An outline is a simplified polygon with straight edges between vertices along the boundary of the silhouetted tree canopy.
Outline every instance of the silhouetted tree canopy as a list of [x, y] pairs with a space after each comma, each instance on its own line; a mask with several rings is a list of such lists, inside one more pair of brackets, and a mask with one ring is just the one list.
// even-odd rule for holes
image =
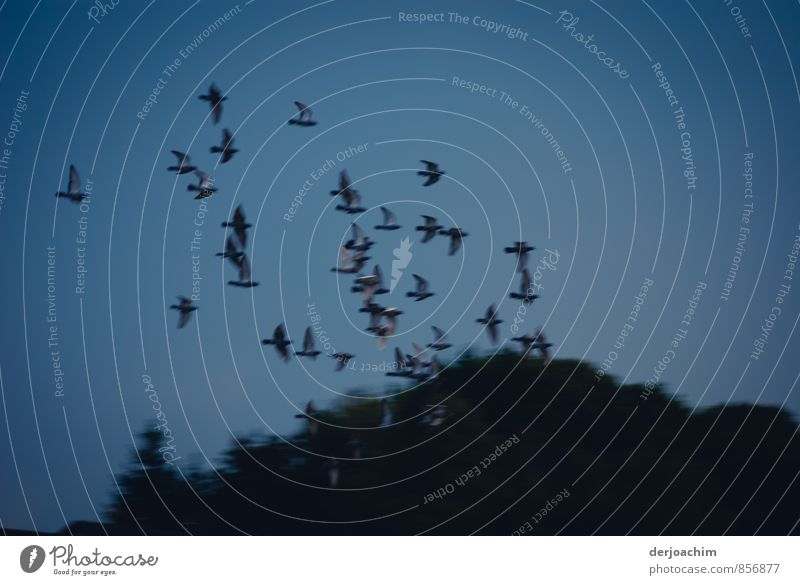
[[[305, 428], [285, 441], [271, 436], [243, 438], [226, 452], [219, 468], [187, 473], [164, 463], [159, 450], [161, 435], [156, 431], [146, 432], [132, 468], [117, 478], [123, 496], [117, 495], [103, 525], [110, 534], [419, 534], [510, 534], [517, 530], [531, 534], [778, 534], [797, 533], [800, 514], [800, 441], [793, 417], [775, 406], [739, 404], [695, 410], [660, 387], [647, 397], [642, 385], [622, 385], [608, 376], [597, 382], [589, 365], [559, 359], [546, 366], [539, 360], [523, 360], [509, 352], [489, 360], [469, 357], [446, 369], [438, 379], [389, 397], [395, 424], [380, 429], [380, 400], [346, 399], [321, 412], [318, 432], [311, 437]], [[439, 402], [446, 404], [452, 415], [440, 426], [425, 425], [422, 416]], [[336, 490], [328, 486], [333, 465], [340, 472]]]

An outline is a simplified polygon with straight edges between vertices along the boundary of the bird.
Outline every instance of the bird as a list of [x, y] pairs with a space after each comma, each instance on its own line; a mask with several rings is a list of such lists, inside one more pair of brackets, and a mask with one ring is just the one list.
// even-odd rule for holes
[[382, 213], [383, 217], [383, 223], [379, 225], [374, 226], [374, 229], [390, 231], [399, 229], [403, 226], [398, 225], [396, 215], [387, 208], [381, 205], [380, 209]]
[[403, 354], [399, 347], [395, 347], [395, 361], [393, 364], [393, 368], [386, 372], [385, 376], [396, 377], [409, 377], [413, 374], [413, 370], [409, 366], [410, 362]]
[[531, 278], [528, 270], [525, 267], [522, 271], [521, 277], [520, 292], [511, 292], [509, 296], [513, 299], [522, 301], [523, 303], [528, 304], [539, 298], [539, 295], [533, 293], [531, 282]]
[[292, 118], [287, 122], [291, 125], [306, 126], [313, 126], [318, 123], [312, 119], [313, 111], [306, 105], [298, 101], [294, 101], [294, 104], [299, 111], [296, 118]]
[[338, 266], [331, 268], [331, 271], [341, 273], [352, 274], [356, 274], [360, 272], [364, 265], [370, 258], [369, 256], [365, 256], [365, 251], [357, 251], [352, 253], [344, 246], [340, 247], [339, 262]]
[[210, 147], [210, 152], [221, 154], [221, 163], [223, 164], [228, 162], [238, 150], [238, 149], [233, 148], [233, 137], [230, 132], [227, 128], [223, 130], [223, 136], [221, 146], [214, 146]]
[[228, 281], [228, 284], [234, 286], [244, 288], [251, 288], [259, 285], [259, 283], [252, 281], [251, 271], [248, 259], [245, 253], [243, 251], [238, 258], [230, 258], [231, 262], [236, 265], [239, 271], [239, 277], [238, 281]]
[[553, 344], [546, 341], [542, 327], [541, 326], [537, 328], [534, 337], [536, 338], [532, 348], [539, 351], [542, 358], [545, 363], [549, 363], [551, 359], [549, 349]]
[[440, 229], [439, 233], [450, 237], [450, 243], [448, 253], [451, 257], [460, 248], [464, 237], [469, 235], [458, 227], [454, 227], [449, 229]]
[[524, 241], [517, 241], [512, 243], [512, 245], [504, 248], [505, 253], [517, 255], [517, 271], [520, 272], [524, 269], [527, 263], [528, 253], [536, 249], [534, 246], [529, 245]]
[[261, 340], [263, 345], [274, 345], [278, 354], [284, 362], [288, 362], [290, 357], [288, 348], [292, 342], [286, 338], [286, 333], [282, 323], [277, 325], [273, 333], [273, 337]]
[[199, 170], [194, 170], [194, 174], [198, 177], [198, 183], [187, 185], [187, 191], [195, 191], [198, 193], [195, 199], [203, 199], [211, 197], [217, 189], [213, 184], [214, 180], [207, 174]]
[[371, 300], [365, 302], [364, 307], [358, 308], [359, 312], [368, 313], [370, 317], [369, 324], [365, 331], [376, 333], [380, 327], [380, 317], [385, 308]]
[[200, 100], [208, 102], [211, 109], [212, 119], [215, 124], [219, 122], [222, 112], [222, 102], [228, 98], [222, 95], [218, 87], [212, 82], [207, 94], [198, 96]]
[[425, 232], [421, 241], [421, 243], [425, 243], [429, 241], [442, 229], [444, 229], [443, 226], [438, 225], [436, 218], [428, 215], [423, 215], [421, 216], [426, 222], [420, 226], [416, 226], [416, 230]]
[[352, 358], [356, 356], [352, 354], [341, 352], [336, 352], [330, 356], [337, 360], [335, 371], [340, 371], [344, 369]]
[[222, 222], [222, 227], [233, 228], [236, 235], [242, 247], [246, 247], [247, 235], [246, 230], [253, 226], [246, 222], [242, 205], [238, 205], [234, 213], [232, 221]]
[[178, 324], [178, 329], [183, 328], [188, 322], [192, 312], [196, 311], [198, 307], [194, 306], [189, 298], [182, 296], [178, 296], [179, 304], [174, 304], [170, 306], [171, 309], [176, 310], [180, 313]]
[[319, 427], [319, 423], [316, 417], [318, 413], [314, 406], [313, 401], [309, 401], [306, 406], [304, 413], [296, 414], [295, 418], [307, 420], [308, 435], [313, 436], [317, 434]]
[[361, 227], [354, 221], [351, 225], [351, 238], [345, 243], [345, 247], [349, 250], [362, 251], [367, 251], [376, 243], [369, 238]]
[[425, 183], [422, 184], [426, 187], [437, 183], [441, 177], [445, 172], [439, 168], [437, 163], [425, 160], [419, 161], [426, 166], [426, 170], [417, 172], [418, 175], [427, 178]]
[[308, 357], [315, 360], [317, 356], [321, 353], [319, 350], [315, 350], [312, 330], [311, 326], [307, 327], [304, 335], [303, 344], [303, 349], [299, 352], [295, 352], [295, 355], [298, 356]]
[[435, 293], [429, 291], [429, 282], [417, 274], [412, 274], [416, 282], [416, 290], [405, 293], [407, 297], [415, 298], [417, 302], [428, 298], [434, 295]]
[[378, 427], [385, 427], [389, 426], [393, 424], [393, 414], [389, 402], [387, 398], [383, 398], [380, 402], [380, 417]]
[[67, 192], [58, 191], [55, 196], [65, 198], [74, 203], [81, 203], [90, 197], [85, 193], [81, 192], [80, 178], [74, 165], [70, 165]]
[[377, 327], [376, 335], [378, 336], [378, 344], [381, 349], [384, 347], [389, 337], [393, 336], [396, 332], [397, 328], [397, 317], [404, 312], [394, 307], [383, 309], [383, 311], [379, 314], [386, 319], [386, 323]]
[[446, 337], [446, 333], [441, 329], [435, 326], [431, 326], [434, 334], [434, 343], [428, 344], [427, 348], [428, 347], [437, 351], [441, 351], [449, 348], [453, 346], [445, 341]]
[[426, 350], [418, 346], [416, 343], [412, 342], [412, 348], [413, 354], [406, 354], [407, 363], [410, 369], [410, 373], [407, 377], [418, 380], [424, 381], [428, 378], [428, 374], [424, 370], [430, 367], [433, 361], [426, 361], [423, 357]]
[[497, 343], [498, 333], [498, 325], [504, 321], [497, 319], [496, 314], [497, 312], [493, 303], [487, 309], [485, 317], [476, 319], [477, 322], [486, 325], [488, 333], [492, 342], [493, 343]]
[[377, 263], [372, 274], [360, 276], [355, 279], [355, 285], [351, 287], [351, 292], [361, 292], [364, 301], [369, 302], [373, 296], [385, 294], [391, 292], [383, 286], [383, 282], [382, 273]]
[[361, 197], [357, 190], [353, 188], [347, 171], [344, 169], [340, 172], [339, 185], [339, 190], [333, 190], [329, 192], [333, 196], [340, 196], [345, 204], [336, 205], [336, 209], [348, 213], [361, 213], [367, 210], [361, 206]]
[[244, 253], [243, 251], [239, 250], [237, 246], [232, 237], [229, 235], [226, 240], [225, 248], [225, 252], [217, 253], [216, 255], [221, 257], [224, 259], [238, 260]]
[[171, 150], [171, 153], [176, 157], [178, 161], [176, 166], [171, 166], [167, 167], [167, 171], [173, 171], [179, 175], [188, 173], [194, 171], [197, 167], [190, 164], [190, 156], [177, 150]]

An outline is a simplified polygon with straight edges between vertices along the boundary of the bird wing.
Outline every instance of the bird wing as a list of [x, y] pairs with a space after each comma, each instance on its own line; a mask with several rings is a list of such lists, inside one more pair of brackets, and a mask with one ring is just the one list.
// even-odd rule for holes
[[68, 185], [68, 193], [76, 194], [80, 192], [80, 179], [76, 169], [74, 165], [70, 165]]
[[230, 257], [237, 252], [237, 248], [231, 236], [227, 236], [225, 247], [229, 258]]
[[376, 278], [376, 285], [377, 287], [381, 287], [383, 283], [382, 272], [378, 264], [375, 265], [374, 273], [373, 273]]
[[428, 281], [416, 274], [412, 274], [416, 282], [418, 292], [425, 292], [428, 287]]
[[280, 342], [285, 340], [286, 336], [283, 324], [278, 324], [275, 329], [273, 334], [273, 338], [276, 342]]
[[246, 255], [243, 254], [239, 263], [239, 278], [240, 282], [249, 282], [251, 279], [251, 271], [248, 259], [247, 259]]
[[303, 343], [303, 351], [310, 352], [308, 351], [313, 351], [314, 347], [314, 341], [311, 327], [310, 326], [306, 328]]
[[437, 225], [437, 221], [436, 217], [425, 215], [420, 216], [423, 217], [425, 221], [425, 226], [430, 227]]
[[191, 314], [191, 312], [187, 311], [181, 311], [179, 316], [178, 327], [180, 329], [184, 327], [188, 322], [190, 318]]
[[227, 149], [228, 148], [232, 145], [233, 141], [233, 137], [229, 129], [228, 130], [227, 128], [223, 130], [223, 148]]
[[385, 226], [392, 225], [396, 223], [396, 217], [390, 210], [385, 207], [381, 206], [380, 209], [383, 215], [383, 225]]
[[450, 237], [450, 243], [448, 253], [448, 255], [453, 255], [459, 249], [462, 240], [460, 236], [457, 232], [451, 232]]
[[446, 333], [441, 329], [435, 326], [431, 326], [434, 333], [435, 341], [436, 342], [443, 341], [446, 336]]
[[423, 160], [419, 161], [426, 165], [426, 170], [431, 171], [436, 171], [438, 167], [438, 164], [434, 162], [425, 160]]
[[186, 154], [176, 150], [171, 150], [171, 152], [178, 160], [178, 166], [182, 166], [190, 162], [190, 157]]
[[234, 212], [233, 217], [233, 223], [245, 223], [245, 215], [243, 211], [243, 206], [239, 205]]
[[521, 291], [523, 295], [527, 295], [531, 287], [531, 278], [528, 270], [523, 268], [522, 272], [521, 283]]

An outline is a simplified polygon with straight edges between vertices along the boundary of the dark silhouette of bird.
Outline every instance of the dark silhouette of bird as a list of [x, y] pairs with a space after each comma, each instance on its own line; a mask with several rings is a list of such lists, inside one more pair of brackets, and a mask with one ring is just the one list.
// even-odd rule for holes
[[351, 291], [356, 293], [361, 292], [364, 301], [368, 302], [376, 295], [388, 294], [390, 291], [384, 287], [382, 273], [378, 264], [375, 268], [372, 274], [360, 276], [355, 279], [355, 284], [351, 287]]
[[351, 274], [357, 274], [362, 270], [363, 266], [370, 258], [369, 256], [365, 256], [365, 251], [360, 251], [352, 252], [343, 245], [340, 249], [339, 262], [338, 266], [331, 268], [331, 271], [340, 273]]
[[364, 306], [358, 309], [361, 313], [368, 313], [370, 317], [369, 324], [365, 331], [374, 333], [377, 332], [380, 326], [380, 317], [385, 308], [379, 304], [370, 300], [365, 302]]
[[517, 241], [512, 243], [512, 245], [504, 248], [505, 253], [517, 255], [517, 271], [520, 272], [526, 267], [529, 252], [535, 250], [534, 246], [529, 245], [524, 241]]
[[314, 436], [317, 434], [319, 427], [319, 423], [317, 418], [318, 412], [314, 406], [313, 401], [309, 401], [306, 406], [304, 413], [296, 414], [295, 418], [307, 420], [307, 429], [310, 436]]
[[214, 185], [213, 179], [207, 174], [199, 170], [195, 170], [194, 173], [198, 178], [198, 183], [187, 185], [187, 190], [198, 193], [195, 197], [195, 199], [203, 199], [211, 197], [217, 189]]
[[352, 358], [356, 356], [352, 354], [341, 352], [338, 352], [331, 355], [337, 362], [335, 369], [335, 371], [340, 371], [344, 369]]
[[425, 160], [420, 160], [426, 166], [426, 170], [417, 172], [418, 175], [427, 178], [423, 186], [427, 187], [432, 185], [439, 181], [439, 179], [446, 173], [439, 168], [437, 163]]
[[350, 179], [347, 171], [343, 169], [340, 173], [339, 182], [339, 190], [334, 190], [330, 191], [331, 196], [340, 196], [344, 203], [336, 206], [336, 209], [348, 213], [361, 213], [367, 210], [361, 206], [361, 197], [358, 191], [352, 187]]
[[238, 149], [233, 148], [233, 137], [229, 129], [223, 129], [223, 136], [221, 146], [214, 146], [210, 147], [210, 152], [221, 154], [221, 163], [223, 164], [228, 162], [238, 150]]
[[458, 227], [447, 229], [442, 228], [439, 232], [441, 235], [450, 236], [450, 241], [448, 255], [452, 256], [461, 246], [464, 237], [469, 235]]
[[416, 226], [415, 230], [425, 232], [421, 241], [421, 243], [425, 243], [429, 241], [444, 227], [439, 225], [435, 217], [424, 215], [420, 216], [426, 221], [422, 226]]
[[527, 268], [522, 269], [521, 279], [520, 292], [511, 292], [509, 296], [513, 299], [523, 301], [524, 304], [529, 304], [540, 296], [534, 293], [531, 284], [531, 278]]
[[232, 228], [238, 239], [242, 248], [246, 247], [247, 235], [246, 230], [252, 227], [251, 224], [247, 223], [245, 217], [242, 205], [238, 205], [234, 213], [232, 221], [222, 222], [222, 227]]
[[239, 269], [239, 277], [238, 281], [228, 281], [228, 285], [244, 288], [251, 288], [259, 285], [259, 283], [252, 280], [250, 265], [246, 255], [243, 251], [240, 256], [236, 258], [230, 258], [231, 262]]
[[263, 345], [271, 345], [275, 346], [276, 351], [280, 357], [284, 362], [288, 362], [289, 358], [289, 347], [292, 342], [287, 338], [283, 323], [277, 325], [273, 333], [273, 337], [261, 340]]
[[410, 367], [410, 363], [398, 346], [395, 349], [395, 357], [394, 368], [386, 372], [385, 376], [394, 377], [411, 377], [413, 371]]
[[170, 308], [179, 312], [178, 330], [179, 329], [183, 328], [188, 322], [192, 313], [197, 310], [198, 307], [194, 306], [189, 298], [182, 296], [178, 296], [179, 304], [174, 304], [170, 306]]
[[188, 173], [194, 171], [197, 167], [190, 164], [190, 157], [186, 154], [176, 150], [171, 150], [171, 153], [176, 157], [178, 161], [176, 165], [167, 167], [167, 171], [173, 171], [179, 175]]
[[[232, 237], [229, 235], [226, 240], [225, 248], [225, 252], [217, 253], [216, 255], [221, 257], [224, 259], [238, 260], [244, 253], [243, 251], [239, 250], [237, 246]], [[238, 268], [238, 262], [237, 265]]]
[[485, 317], [476, 319], [477, 322], [485, 325], [488, 333], [492, 342], [496, 344], [498, 339], [498, 325], [504, 321], [497, 319], [496, 314], [497, 312], [493, 303], [487, 309]]
[[312, 327], [307, 327], [304, 335], [303, 344], [303, 349], [299, 352], [295, 352], [296, 356], [308, 357], [314, 360], [321, 353], [319, 350], [315, 350], [314, 345], [314, 340], [312, 331]]
[[222, 102], [228, 98], [223, 96], [217, 86], [212, 82], [207, 94], [198, 96], [200, 100], [208, 102], [211, 109], [212, 119], [215, 124], [219, 122], [222, 112]]
[[403, 226], [398, 225], [396, 216], [388, 208], [381, 206], [380, 209], [382, 213], [383, 217], [383, 223], [375, 226], [375, 229], [382, 230], [390, 231], [399, 229]]
[[298, 101], [293, 101], [298, 110], [297, 118], [292, 118], [287, 122], [291, 125], [306, 126], [313, 126], [318, 123], [312, 119], [313, 112], [309, 107]]
[[345, 248], [349, 250], [362, 251], [366, 251], [373, 246], [375, 242], [371, 240], [357, 223], [353, 222], [351, 225], [351, 237], [345, 244]]
[[523, 346], [523, 357], [528, 357], [532, 351], [539, 351], [540, 355], [545, 362], [546, 363], [550, 361], [549, 349], [553, 345], [546, 341], [542, 328], [540, 326], [534, 333], [533, 335], [524, 335], [512, 338], [512, 341], [515, 341], [519, 343]]
[[415, 298], [417, 302], [428, 298], [434, 295], [435, 293], [429, 291], [429, 282], [417, 274], [412, 274], [416, 282], [416, 290], [405, 293], [407, 297]]
[[383, 310], [379, 315], [384, 318], [386, 322], [382, 325], [378, 325], [376, 333], [378, 337], [378, 344], [381, 349], [385, 346], [389, 338], [395, 334], [397, 329], [397, 317], [404, 312], [394, 307], [390, 307]]
[[56, 193], [56, 197], [65, 198], [74, 203], [81, 203], [90, 197], [85, 193], [81, 192], [80, 178], [74, 165], [70, 165], [67, 192], [60, 191]]
[[446, 335], [445, 331], [435, 326], [431, 326], [434, 334], [434, 342], [428, 345], [428, 347], [436, 351], [441, 351], [452, 347], [452, 345], [446, 342]]

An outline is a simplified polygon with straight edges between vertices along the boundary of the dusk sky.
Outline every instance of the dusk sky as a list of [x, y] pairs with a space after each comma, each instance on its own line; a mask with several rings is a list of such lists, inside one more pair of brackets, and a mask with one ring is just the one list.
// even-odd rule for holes
[[[695, 407], [744, 402], [776, 405], [800, 413], [798, 353], [800, 218], [800, 92], [794, 65], [800, 56], [799, 2], [700, 2], [394, 1], [117, 2], [4, 0], [0, 5], [0, 136], [0, 235], [4, 252], [0, 352], [0, 524], [6, 528], [55, 530], [74, 520], [98, 520], [114, 491], [113, 475], [131, 464], [135, 439], [160, 419], [173, 438], [175, 464], [185, 471], [215, 465], [236, 436], [294, 433], [298, 414], [310, 399], [321, 409], [349, 395], [367, 400], [404, 386], [383, 375], [395, 349], [432, 343], [431, 325], [445, 329], [452, 347], [438, 356], [444, 366], [463, 355], [519, 348], [510, 338], [543, 326], [556, 358], [584, 361], [622, 383], [660, 384]], [[388, 286], [395, 252], [408, 236], [410, 260], [381, 304], [401, 308], [397, 334], [381, 350], [370, 332], [350, 275], [331, 272], [354, 219], [375, 242], [364, 272], [379, 264]], [[283, 322], [297, 350], [313, 317], [335, 351], [355, 354], [349, 368], [336, 373], [333, 358], [282, 362], [273, 347], [260, 344]], [[217, 257], [229, 232], [220, 226], [240, 204], [252, 226], [246, 244], [256, 288], [228, 287], [237, 276], [234, 265]], [[518, 239], [536, 246], [527, 263], [541, 297], [526, 309], [508, 295], [521, 285], [514, 258], [502, 250]], [[175, 161], [169, 150], [188, 152], [194, 164], [214, 177], [215, 194], [202, 202], [186, 189], [197, 178], [166, 171]], [[447, 236], [420, 243], [421, 213], [468, 232], [461, 249], [449, 257]], [[350, 216], [336, 210], [339, 173], [346, 168], [368, 211]], [[81, 205], [53, 195], [66, 189], [70, 165], [75, 165], [89, 199]], [[492, 302], [499, 307], [500, 343], [495, 345], [477, 322]], [[231, 129], [239, 152], [225, 165], [208, 148], [221, 143], [223, 128]], [[198, 99], [214, 82], [227, 97], [215, 125], [207, 103]], [[192, 296], [197, 309], [182, 330], [171, 306], [179, 295]], [[436, 161], [446, 173], [437, 184], [423, 188], [420, 159]], [[288, 125], [297, 99], [312, 108], [315, 126]], [[428, 279], [434, 297], [414, 303], [412, 272]], [[382, 204], [393, 210], [402, 229], [377, 232]]]

